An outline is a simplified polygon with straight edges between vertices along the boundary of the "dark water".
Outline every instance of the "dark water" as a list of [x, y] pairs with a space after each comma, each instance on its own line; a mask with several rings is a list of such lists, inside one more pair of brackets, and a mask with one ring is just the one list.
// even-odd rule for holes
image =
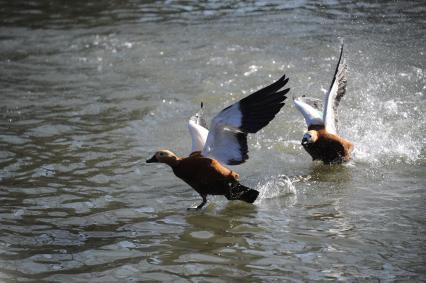
[[[421, 1], [260, 1], [0, 1], [0, 282], [153, 282], [285, 282], [337, 281], [348, 282], [425, 282], [426, 183], [425, 126], [426, 5]], [[349, 69], [348, 93], [340, 105], [341, 134], [355, 143], [354, 161], [348, 165], [330, 167], [312, 163], [299, 144], [305, 128], [303, 118], [289, 101], [272, 124], [249, 140], [250, 161], [233, 169], [241, 174], [243, 183], [261, 191], [261, 195], [254, 205], [226, 201], [223, 197], [211, 197], [207, 207], [200, 212], [187, 212], [185, 208], [199, 202], [199, 197], [163, 165], [147, 165], [143, 161], [159, 148], [169, 148], [183, 156], [190, 151], [190, 138], [186, 128], [187, 120], [204, 100], [209, 118], [234, 101], [286, 74], [290, 77], [291, 95], [322, 96], [330, 81], [338, 53], [340, 36], [344, 38]]]

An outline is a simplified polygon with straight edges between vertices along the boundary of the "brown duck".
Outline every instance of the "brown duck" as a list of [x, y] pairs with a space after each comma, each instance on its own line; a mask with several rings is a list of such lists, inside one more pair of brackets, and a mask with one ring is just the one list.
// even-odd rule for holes
[[200, 112], [190, 118], [188, 126], [192, 139], [192, 147], [191, 154], [187, 157], [179, 157], [174, 153], [168, 150], [161, 150], [155, 153], [153, 157], [145, 162], [150, 163], [157, 162], [166, 164], [171, 167], [175, 175], [192, 187], [202, 198], [201, 204], [192, 209], [200, 209], [207, 203], [207, 195], [223, 195], [229, 200], [240, 200], [250, 203], [255, 202], [259, 192], [240, 184], [238, 174], [222, 165], [237, 165], [245, 162], [248, 158], [247, 133], [255, 133], [267, 125], [283, 107], [289, 88], [281, 90], [287, 84], [288, 80], [285, 75], [276, 82], [246, 97], [224, 109], [213, 118], [210, 124], [210, 131], [208, 130], [202, 117], [202, 103]]
[[337, 109], [341, 99], [346, 94], [347, 74], [347, 66], [343, 57], [343, 45], [342, 45], [338, 62], [331, 85], [325, 96], [325, 104], [322, 112], [320, 100], [303, 96], [294, 99], [294, 104], [303, 115], [308, 126], [308, 130], [304, 135], [301, 143], [304, 148], [311, 156], [313, 160], [320, 160], [327, 164], [331, 164], [347, 162], [351, 159], [351, 153], [354, 147], [351, 142], [341, 137], [337, 133]]

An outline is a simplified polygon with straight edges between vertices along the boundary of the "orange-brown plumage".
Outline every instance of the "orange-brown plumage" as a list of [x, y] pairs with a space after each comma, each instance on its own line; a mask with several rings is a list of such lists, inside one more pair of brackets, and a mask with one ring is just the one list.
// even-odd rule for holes
[[283, 106], [286, 95], [290, 89], [285, 87], [289, 80], [284, 74], [279, 80], [245, 97], [220, 111], [211, 121], [209, 130], [203, 118], [203, 103], [201, 103], [201, 109], [189, 119], [188, 126], [192, 141], [191, 155], [182, 158], [167, 150], [158, 151], [147, 163], [158, 162], [167, 164], [172, 168], [175, 175], [184, 181], [201, 195], [203, 202], [195, 208], [200, 210], [205, 204], [207, 195], [223, 195], [229, 200], [240, 200], [250, 203], [255, 202], [259, 192], [239, 184], [239, 175], [221, 164], [236, 165], [246, 162], [249, 157], [247, 139], [248, 134], [257, 132], [270, 123]]
[[337, 109], [341, 100], [346, 93], [347, 75], [347, 65], [343, 57], [343, 46], [342, 44], [339, 58], [330, 88], [325, 95], [323, 112], [321, 106], [322, 102], [317, 99], [303, 96], [294, 99], [295, 106], [300, 110], [304, 117], [308, 126], [308, 132], [305, 133], [302, 140], [302, 145], [306, 151], [310, 154], [313, 160], [320, 160], [327, 164], [345, 162], [350, 160], [354, 145], [349, 141], [339, 136], [337, 129], [338, 120]]
[[199, 154], [192, 154], [188, 157], [180, 158], [178, 163], [174, 166], [172, 168], [175, 175], [180, 178], [196, 190], [199, 194], [204, 195], [210, 194], [211, 195], [226, 195], [229, 191], [230, 188], [229, 183], [238, 182], [238, 174], [223, 166], [217, 161], [213, 159], [203, 157]]
[[203, 157], [200, 152], [193, 152], [187, 157], [178, 157], [173, 153], [167, 150], [160, 150], [147, 162], [151, 163], [154, 162], [165, 163], [171, 167], [175, 175], [192, 187], [203, 198], [203, 202], [196, 208], [201, 208], [206, 202], [207, 195], [224, 195], [227, 199], [234, 200], [242, 200], [250, 203], [254, 202], [260, 192], [247, 188], [239, 183], [239, 174], [225, 167], [215, 160], [210, 158]]
[[324, 128], [320, 129], [314, 129], [310, 128], [308, 132], [312, 138], [312, 142], [308, 143], [301, 142], [304, 148], [311, 156], [313, 160], [320, 160], [327, 164], [340, 163], [349, 161], [351, 158], [351, 153], [353, 149], [353, 144], [349, 141], [337, 135], [332, 134], [327, 132]]

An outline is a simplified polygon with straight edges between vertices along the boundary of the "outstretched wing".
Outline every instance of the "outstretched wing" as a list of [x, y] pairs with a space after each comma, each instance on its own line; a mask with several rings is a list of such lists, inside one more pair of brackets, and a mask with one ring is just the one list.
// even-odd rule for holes
[[200, 110], [193, 116], [190, 118], [197, 124], [207, 129], [208, 129], [207, 123], [206, 122], [204, 118], [204, 108], [203, 110], [204, 105], [202, 101], [201, 103]]
[[188, 123], [188, 128], [191, 135], [192, 141], [192, 146], [191, 153], [197, 151], [202, 151], [206, 142], [207, 138], [209, 132], [207, 128], [206, 123], [203, 117], [203, 104], [201, 101], [201, 109], [196, 114], [191, 117]]
[[202, 152], [202, 156], [213, 158], [224, 164], [233, 165], [240, 164], [246, 161], [248, 158], [247, 133], [255, 133], [267, 125], [272, 120], [282, 107], [287, 94], [290, 89], [288, 88], [281, 90], [287, 84], [288, 80], [284, 75], [279, 80], [268, 86], [257, 91], [224, 109], [214, 117], [210, 125], [210, 131], [208, 135], [206, 143]]
[[323, 116], [323, 112], [319, 109], [322, 109], [322, 104], [321, 100], [313, 98], [303, 96], [301, 97], [293, 98], [293, 101], [297, 109], [301, 112], [305, 119], [308, 129], [312, 126], [322, 126], [324, 125]]
[[332, 82], [329, 90], [326, 94], [325, 98], [324, 113], [324, 122], [327, 132], [334, 134], [337, 134], [337, 121], [338, 123], [337, 109], [341, 99], [346, 93], [347, 75], [347, 65], [343, 57], [343, 44], [342, 44], [339, 58], [338, 62]]

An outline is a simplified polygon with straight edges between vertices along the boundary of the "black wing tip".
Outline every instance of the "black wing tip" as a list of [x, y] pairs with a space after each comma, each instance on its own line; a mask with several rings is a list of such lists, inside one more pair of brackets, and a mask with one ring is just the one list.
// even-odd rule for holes
[[243, 159], [241, 160], [235, 160], [233, 159], [228, 161], [227, 164], [228, 165], [239, 165], [244, 163], [249, 159], [248, 155], [247, 157], [243, 157]]
[[342, 43], [341, 45], [339, 58], [338, 62], [338, 66], [340, 65], [341, 61], [342, 57], [343, 59], [344, 49], [344, 44]]
[[241, 128], [245, 133], [255, 133], [270, 123], [285, 104], [284, 102], [287, 98], [286, 94], [290, 91], [290, 88], [283, 89], [290, 79], [284, 74], [278, 80], [267, 86], [253, 93], [239, 101], [239, 107], [242, 115]]
[[269, 103], [262, 105], [255, 105], [254, 108], [249, 107], [248, 109], [243, 109], [242, 114], [243, 114], [242, 121], [241, 129], [248, 133], [255, 133], [257, 132], [269, 124], [276, 116], [285, 104], [284, 101], [287, 97], [283, 96], [284, 97], [279, 97], [275, 100]]
[[286, 74], [283, 74], [279, 79], [268, 85], [260, 89], [246, 97], [247, 98], [254, 95], [261, 95], [274, 93], [281, 89], [283, 87], [288, 83], [289, 79], [290, 78], [286, 77]]
[[341, 45], [339, 58], [337, 63], [336, 66], [334, 74], [329, 90], [330, 91], [333, 86], [333, 85], [335, 81], [340, 68], [340, 66], [342, 63], [342, 57], [344, 63], [343, 50], [344, 45], [342, 41]]
[[[277, 84], [277, 88], [272, 91], [272, 93], [276, 93], [283, 92], [278, 90], [282, 89], [289, 81], [289, 77], [286, 77], [286, 74], [283, 74], [278, 80], [269, 86]], [[269, 87], [267, 85], [267, 87], [265, 89]]]
[[285, 104], [286, 103], [279, 103], [277, 107], [268, 112], [265, 116], [261, 117], [248, 117], [244, 119], [241, 127], [242, 130], [248, 133], [255, 133], [259, 131], [266, 126], [274, 119], [281, 109]]
[[[288, 76], [287, 78], [284, 79], [282, 83], [283, 83], [283, 86], [287, 84], [289, 80]], [[285, 75], [284, 76], [285, 78]]]
[[266, 104], [268, 100], [270, 104], [272, 102], [269, 100], [278, 100], [277, 97], [281, 97], [281, 100], [283, 100], [287, 97], [285, 96], [290, 90], [290, 88], [282, 89], [289, 82], [289, 78], [284, 74], [281, 78], [269, 85], [247, 96], [239, 101], [240, 105], [245, 104]]
[[243, 163], [247, 160], [249, 159], [248, 153], [247, 134], [248, 133], [242, 132], [238, 132], [234, 134], [237, 139], [238, 143], [240, 146], [240, 151], [241, 159], [235, 160], [237, 159], [232, 159], [227, 161], [227, 164], [230, 165], [238, 165]]
[[284, 74], [280, 77], [279, 81], [280, 80], [288, 82], [289, 78], [285, 76], [287, 75], [285, 74]]
[[204, 105], [203, 101], [201, 101], [200, 106], [200, 107], [202, 110]]
[[[277, 84], [277, 89], [276, 89], [272, 92], [276, 92], [282, 88], [288, 83], [289, 79], [290, 78], [285, 76], [287, 75], [285, 74], [282, 76], [276, 81], [269, 86], [271, 86]], [[268, 87], [267, 85], [266, 89]]]
[[290, 88], [286, 88], [286, 89], [280, 91], [275, 94], [283, 95], [284, 101], [287, 97], [288, 96], [284, 96], [290, 91]]

